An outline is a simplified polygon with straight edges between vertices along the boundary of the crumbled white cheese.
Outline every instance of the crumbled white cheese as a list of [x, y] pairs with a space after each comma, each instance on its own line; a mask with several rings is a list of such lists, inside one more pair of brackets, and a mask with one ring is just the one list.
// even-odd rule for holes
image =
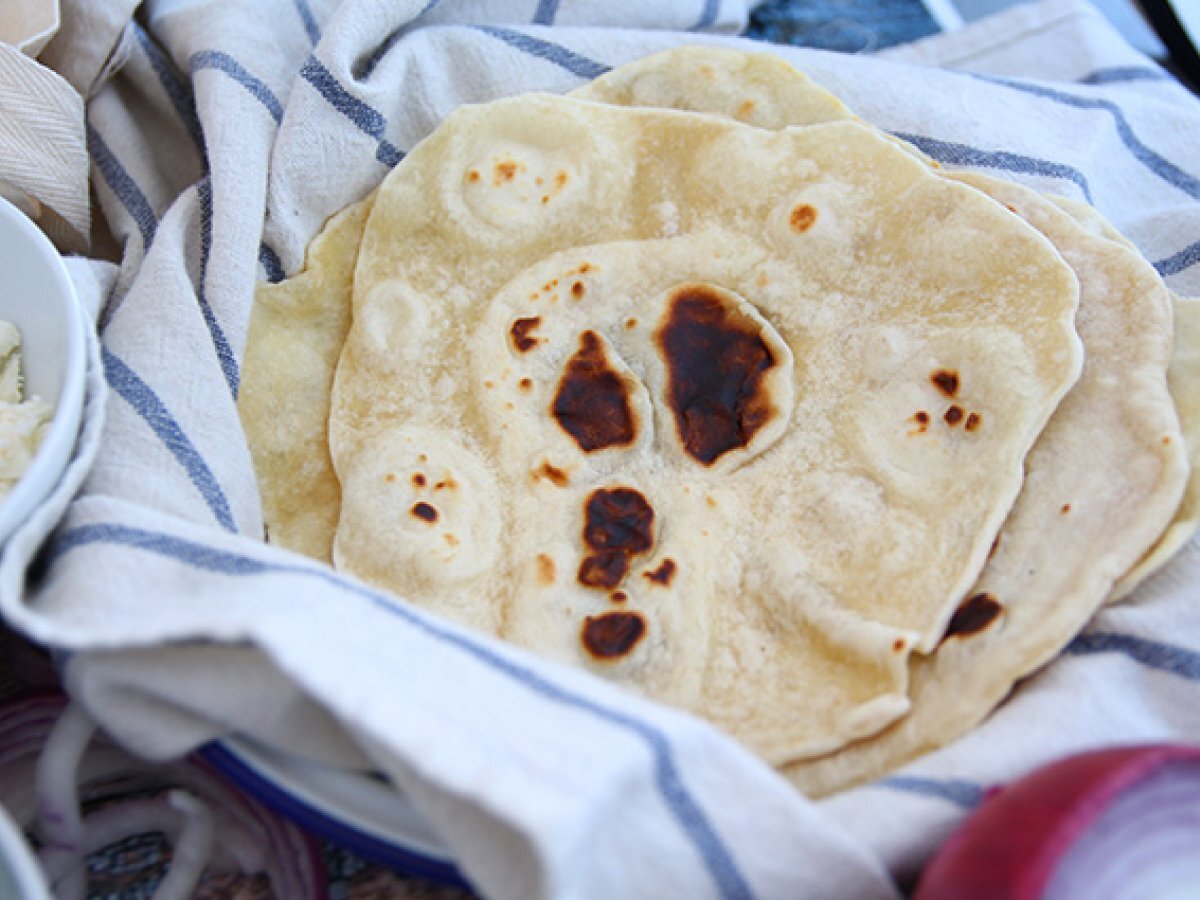
[[7, 495], [30, 464], [49, 424], [52, 412], [48, 404], [39, 397], [23, 398], [23, 379], [21, 367], [21, 340], [19, 331], [11, 323], [0, 321], [0, 499]]

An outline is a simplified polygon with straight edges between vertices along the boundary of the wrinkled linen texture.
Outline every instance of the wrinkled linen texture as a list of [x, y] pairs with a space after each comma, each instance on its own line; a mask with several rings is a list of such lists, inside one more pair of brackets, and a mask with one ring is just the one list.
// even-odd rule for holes
[[1140, 248], [1178, 294], [1200, 296], [1200, 104], [1167, 74], [1131, 49], [1083, 0], [1048, 0], [968, 29], [868, 58], [752, 43], [736, 37], [749, 13], [743, 0], [442, 0], [150, 0], [133, 15], [130, 2], [87, 4], [97, 26], [66, 36], [80, 46], [50, 46], [50, 59], [76, 60], [68, 79], [87, 97], [87, 145], [101, 214], [124, 249], [119, 266], [73, 259], [70, 268], [97, 321], [85, 428], [67, 481], [7, 547], [0, 568], [0, 602], [11, 625], [61, 652], [69, 688], [116, 737], [146, 757], [167, 759], [234, 731], [327, 764], [380, 771], [432, 827], [481, 894], [494, 897], [889, 897], [913, 877], [938, 843], [979, 802], [986, 788], [1062, 754], [1111, 743], [1200, 739], [1200, 552], [1194, 543], [1127, 603], [1104, 611], [1055, 663], [1025, 683], [980, 729], [878, 782], [814, 803], [708, 725], [440, 620], [317, 564], [262, 543], [262, 518], [249, 455], [236, 413], [239, 367], [256, 281], [277, 281], [302, 269], [306, 245], [331, 214], [365, 195], [455, 106], [530, 90], [565, 92], [623, 62], [688, 42], [776, 51], [841, 96], [857, 112], [948, 166], [966, 166], [1093, 203]]

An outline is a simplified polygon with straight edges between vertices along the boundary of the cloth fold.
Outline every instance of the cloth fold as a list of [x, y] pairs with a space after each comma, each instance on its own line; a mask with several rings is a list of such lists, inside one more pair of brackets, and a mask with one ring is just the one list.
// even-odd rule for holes
[[[943, 164], [972, 166], [1093, 203], [1134, 240], [1179, 294], [1200, 295], [1200, 103], [1131, 48], [1082, 0], [1035, 4], [995, 31], [986, 23], [880, 59], [753, 44], [735, 37], [748, 12], [740, 0], [470, 2], [150, 0], [134, 21], [116, 0], [94, 14], [125, 17], [117, 55], [87, 45], [87, 32], [67, 29], [84, 59], [108, 61], [85, 92], [92, 175], [104, 219], [125, 249], [119, 268], [73, 261], [74, 277], [98, 316], [86, 422], [68, 480], [9, 543], [0, 562], [0, 611], [16, 629], [67, 654], [66, 683], [115, 737], [146, 757], [167, 758], [234, 731], [327, 764], [380, 771], [435, 831], [482, 894], [495, 897], [720, 896], [890, 897], [991, 785], [1069, 750], [1143, 738], [1200, 740], [1200, 614], [1188, 597], [1200, 580], [1195, 546], [1126, 605], [1105, 611], [1083, 637], [973, 734], [881, 781], [815, 804], [710, 726], [459, 627], [261, 541], [262, 522], [251, 463], [236, 413], [240, 361], [256, 280], [278, 280], [302, 268], [305, 246], [329, 215], [364, 195], [457, 105], [530, 90], [563, 92], [620, 63], [681, 43], [716, 43], [779, 52], [877, 125], [911, 140]], [[934, 67], [970, 64], [985, 59], [983, 75]]]
[[7, 44], [0, 45], [0, 191], [40, 223], [57, 245], [65, 251], [78, 252], [85, 250], [91, 226], [88, 187], [89, 168], [84, 133], [84, 105], [80, 96], [61, 76]]

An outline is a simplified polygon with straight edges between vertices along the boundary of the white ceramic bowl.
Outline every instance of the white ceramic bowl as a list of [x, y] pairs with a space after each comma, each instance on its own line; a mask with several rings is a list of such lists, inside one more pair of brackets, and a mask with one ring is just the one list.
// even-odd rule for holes
[[22, 354], [26, 396], [39, 395], [54, 410], [53, 419], [30, 466], [0, 505], [0, 546], [57, 485], [71, 457], [79, 431], [85, 392], [87, 356], [85, 331], [88, 326], [62, 259], [47, 237], [13, 205], [0, 198], [0, 318], [14, 323], [22, 334]]

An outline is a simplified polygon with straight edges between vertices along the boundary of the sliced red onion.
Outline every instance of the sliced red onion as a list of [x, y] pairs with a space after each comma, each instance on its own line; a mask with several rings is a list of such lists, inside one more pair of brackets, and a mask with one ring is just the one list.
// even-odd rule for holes
[[1074, 900], [1085, 897], [1144, 897], [1159, 900], [1193, 898], [1200, 895], [1200, 760], [1168, 762], [1119, 794], [1060, 860], [1044, 891], [1045, 900]]
[[167, 795], [168, 804], [183, 817], [183, 832], [175, 843], [171, 866], [155, 893], [154, 900], [187, 900], [192, 894], [212, 856], [214, 840], [214, 816], [206, 805], [185, 792], [176, 790]]
[[987, 796], [979, 809], [945, 842], [923, 874], [913, 900], [1001, 900], [1093, 900], [1097, 898], [1188, 898], [1200, 896], [1200, 747], [1168, 744], [1117, 748], [1080, 754], [1052, 763]]
[[86, 874], [83, 850], [83, 826], [78, 795], [77, 778], [80, 762], [90, 742], [96, 727], [81, 708], [73, 704], [66, 707], [51, 730], [37, 763], [36, 782], [38, 800], [37, 815], [37, 833], [42, 845], [41, 858], [47, 869], [61, 869], [61, 877], [51, 879], [51, 887], [59, 900], [84, 900], [86, 893]]
[[[30, 829], [36, 818], [43, 843], [41, 855], [58, 897], [83, 897], [86, 893], [86, 872], [82, 862], [88, 854], [137, 834], [160, 832], [174, 848], [171, 866], [155, 894], [156, 900], [190, 897], [204, 870], [237, 870], [247, 875], [262, 872], [268, 877], [275, 897], [318, 898], [327, 894], [324, 866], [314, 840], [231, 786], [205, 764], [191, 759], [163, 766], [140, 761], [93, 734], [93, 726], [86, 716], [58, 693], [37, 692], [0, 704], [0, 798], [23, 829]], [[81, 818], [80, 797], [103, 805]]]

